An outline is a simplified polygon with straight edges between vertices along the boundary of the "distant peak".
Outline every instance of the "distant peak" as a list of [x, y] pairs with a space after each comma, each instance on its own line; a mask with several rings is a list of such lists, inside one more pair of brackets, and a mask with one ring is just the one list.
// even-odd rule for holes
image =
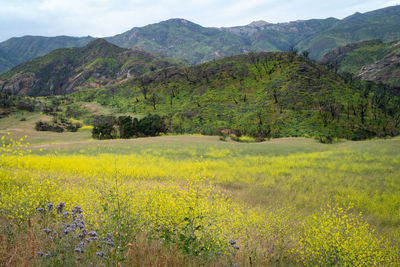
[[123, 48], [121, 48], [109, 42], [104, 39], [100, 38], [98, 38], [88, 43], [84, 48], [84, 49], [89, 50], [96, 49], [100, 48], [113, 49], [123, 50]]
[[111, 44], [104, 39], [102, 38], [98, 38], [94, 40], [89, 43], [88, 45], [98, 45], [107, 44]]
[[194, 23], [185, 19], [181, 18], [171, 18], [173, 19], [169, 19], [163, 22], [172, 23], [188, 24], [194, 24]]
[[263, 20], [257, 20], [259, 21], [254, 21], [251, 23], [246, 26], [258, 27], [262, 27], [270, 24], [272, 24]]

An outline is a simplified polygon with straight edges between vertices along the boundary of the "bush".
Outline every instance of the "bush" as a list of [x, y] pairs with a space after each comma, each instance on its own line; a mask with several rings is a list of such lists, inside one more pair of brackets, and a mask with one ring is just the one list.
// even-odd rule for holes
[[165, 123], [163, 118], [158, 115], [149, 115], [139, 120], [134, 120], [134, 123], [135, 135], [140, 136], [155, 136], [160, 134], [161, 133], [166, 133], [167, 131], [167, 127]]
[[109, 116], [100, 116], [94, 121], [93, 125], [92, 134], [93, 138], [104, 140], [105, 139], [113, 139], [117, 137], [118, 137], [115, 133], [114, 124], [115, 126], [116, 121], [115, 117]]
[[134, 136], [138, 137], [151, 136], [156, 136], [162, 133], [167, 133], [167, 127], [165, 123], [163, 118], [158, 115], [149, 115], [139, 120], [136, 118], [133, 119], [129, 116], [121, 116], [117, 119], [113, 117], [108, 117], [104, 116], [96, 118], [93, 123], [94, 129], [93, 127], [92, 134], [93, 138], [102, 139], [126, 138], [130, 138]]
[[60, 126], [59, 125], [48, 122], [38, 121], [37, 123], [36, 121], [35, 129], [38, 131], [47, 131], [60, 132], [58, 133], [64, 132], [64, 128], [63, 128]]
[[132, 117], [128, 116], [120, 116], [118, 119], [118, 124], [119, 128], [120, 138], [125, 138], [125, 139], [133, 137], [135, 134], [134, 128], [133, 125], [133, 121]]
[[65, 118], [61, 117], [60, 118], [54, 117], [52, 122], [46, 122], [40, 121], [36, 122], [35, 129], [38, 131], [45, 131], [62, 132], [66, 131], [73, 132], [77, 132], [78, 129], [82, 127], [82, 124], [78, 122], [79, 123], [74, 123], [69, 120]]
[[25, 99], [17, 102], [16, 105], [17, 109], [21, 110], [25, 110], [31, 112], [33, 112], [35, 109], [35, 102], [31, 101], [27, 99]]

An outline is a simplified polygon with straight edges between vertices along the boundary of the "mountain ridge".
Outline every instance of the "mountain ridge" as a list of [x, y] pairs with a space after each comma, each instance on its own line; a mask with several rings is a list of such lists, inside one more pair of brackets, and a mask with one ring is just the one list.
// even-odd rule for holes
[[[363, 40], [380, 39], [386, 42], [400, 40], [400, 6], [393, 6], [364, 13], [356, 13], [341, 20], [334, 18], [302, 20], [274, 24], [263, 21], [256, 21], [244, 26], [228, 27], [204, 27], [185, 19], [175, 18], [141, 27], [135, 27], [123, 33], [104, 38], [110, 42], [122, 47], [127, 48], [135, 46], [149, 52], [187, 60], [191, 65], [227, 56], [253, 51], [286, 51], [295, 49], [301, 52], [308, 51], [310, 58], [315, 60], [320, 58], [324, 53], [336, 47], [343, 46], [349, 43]], [[76, 46], [81, 47], [91, 41], [94, 37], [84, 37], [75, 39], [68, 42], [56, 37], [22, 37], [8, 40], [0, 44], [0, 73], [37, 56], [43, 55], [57, 48]], [[33, 43], [32, 38], [36, 39]]]
[[7, 91], [17, 95], [29, 95], [33, 96], [59, 94], [71, 93], [83, 86], [86, 88], [95, 88], [107, 86], [118, 83], [126, 79], [141, 75], [149, 71], [153, 71], [170, 66], [184, 64], [178, 60], [166, 58], [148, 53], [139, 49], [130, 49], [122, 48], [110, 43], [103, 39], [96, 39], [85, 46], [81, 48], [63, 48], [57, 49], [46, 55], [21, 64], [0, 76], [0, 91]]

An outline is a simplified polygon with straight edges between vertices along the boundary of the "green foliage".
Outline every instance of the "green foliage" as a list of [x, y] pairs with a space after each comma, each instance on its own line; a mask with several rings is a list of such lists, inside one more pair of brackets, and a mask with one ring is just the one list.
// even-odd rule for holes
[[116, 134], [114, 126], [115, 122], [115, 118], [111, 116], [100, 116], [94, 121], [93, 125], [92, 134], [93, 138], [100, 139], [100, 140], [107, 139], [112, 139], [117, 138], [117, 134]]
[[118, 123], [120, 131], [120, 138], [130, 138], [134, 136], [135, 134], [135, 130], [132, 117], [128, 116], [120, 116], [118, 119]]
[[379, 40], [374, 40], [357, 43], [353, 43], [333, 50], [322, 57], [320, 61], [336, 70], [340, 73], [344, 74], [349, 73], [357, 76], [362, 79], [376, 82], [390, 84], [394, 86], [398, 86], [400, 81], [400, 72], [398, 66], [400, 63], [399, 57], [400, 53], [400, 44], [398, 41], [391, 43], [384, 43]]
[[108, 89], [88, 90], [73, 94], [77, 101], [94, 101], [117, 109], [122, 113], [144, 114], [149, 113], [165, 116], [169, 130], [176, 133], [200, 133], [208, 135], [218, 135], [222, 129], [237, 131], [261, 141], [273, 137], [297, 136], [326, 137], [334, 139], [343, 138], [358, 140], [377, 136], [396, 135], [399, 131], [398, 119], [399, 109], [396, 105], [398, 98], [380, 86], [369, 83], [357, 82], [352, 79], [346, 80], [323, 66], [290, 52], [277, 52], [275, 53], [252, 53], [245, 55], [230, 57], [187, 68], [174, 67], [155, 72]]
[[59, 49], [41, 57], [32, 60], [22, 64], [5, 73], [0, 76], [0, 90], [7, 91], [11, 91], [15, 94], [20, 94], [23, 90], [23, 94], [32, 96], [55, 95], [70, 93], [82, 87], [103, 87], [110, 84], [119, 82], [125, 79], [142, 75], [146, 73], [170, 66], [185, 64], [178, 60], [172, 60], [160, 56], [156, 56], [140, 50], [124, 49], [109, 43], [102, 39], [98, 39], [81, 48], [71, 48]]
[[34, 58], [45, 55], [59, 48], [80, 47], [84, 46], [95, 38], [89, 37], [83, 37], [79, 38], [64, 36], [50, 37], [28, 36], [17, 38], [12, 38], [4, 42], [0, 43], [0, 74], [11, 68]]
[[400, 39], [400, 32], [399, 23], [400, 19], [399, 6], [393, 6], [369, 12], [363, 14], [357, 13], [335, 23], [330, 27], [307, 38], [300, 41], [296, 46], [299, 50], [303, 51], [305, 50], [310, 51], [310, 57], [314, 59], [320, 58], [324, 53], [336, 47], [343, 46], [347, 44], [365, 40], [380, 39], [386, 42], [392, 42]]
[[149, 136], [156, 136], [162, 133], [167, 133], [167, 127], [162, 117], [156, 114], [154, 115], [151, 114], [139, 120], [136, 118], [132, 119], [132, 117], [128, 116], [120, 116], [117, 120], [113, 117], [108, 116], [104, 116], [98, 117], [95, 121], [93, 125], [92, 135], [94, 138], [101, 139], [126, 138]]
[[54, 117], [52, 122], [42, 121], [37, 121], [35, 125], [35, 129], [38, 131], [49, 131], [58, 132], [60, 133], [66, 131], [75, 132], [84, 125], [78, 122], [73, 122], [63, 117]]
[[[363, 40], [379, 39], [390, 42], [400, 39], [399, 22], [399, 6], [394, 6], [362, 14], [357, 13], [342, 20], [333, 18], [296, 21], [287, 23], [269, 24], [264, 22], [229, 28], [206, 28], [183, 19], [173, 19], [139, 28], [134, 28], [116, 36], [105, 38], [110, 42], [124, 48], [139, 47], [149, 52], [162, 54], [176, 58], [184, 59], [191, 63], [195, 64], [248, 51], [287, 51], [294, 46], [299, 51], [310, 51], [309, 58], [316, 59], [332, 48]], [[0, 43], [0, 73], [4, 72], [11, 68], [36, 57], [44, 55], [58, 48], [81, 47], [92, 41], [92, 37], [75, 38], [63, 36], [50, 38], [44, 37], [25, 36], [20, 38], [13, 38], [4, 42]]]

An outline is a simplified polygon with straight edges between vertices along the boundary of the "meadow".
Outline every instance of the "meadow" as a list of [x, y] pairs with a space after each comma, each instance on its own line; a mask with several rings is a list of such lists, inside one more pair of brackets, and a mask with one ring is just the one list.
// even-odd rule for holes
[[300, 138], [273, 139], [262, 143], [221, 142], [217, 137], [187, 135], [105, 141], [90, 141], [86, 129], [75, 134], [71, 140], [61, 138], [65, 135], [54, 135], [52, 142], [44, 143], [41, 136], [25, 137], [19, 132], [3, 133], [0, 163], [0, 266], [101, 266], [372, 266], [398, 266], [400, 261], [400, 138], [382, 139], [354, 142], [346, 141], [330, 145], [321, 144], [312, 139]]

